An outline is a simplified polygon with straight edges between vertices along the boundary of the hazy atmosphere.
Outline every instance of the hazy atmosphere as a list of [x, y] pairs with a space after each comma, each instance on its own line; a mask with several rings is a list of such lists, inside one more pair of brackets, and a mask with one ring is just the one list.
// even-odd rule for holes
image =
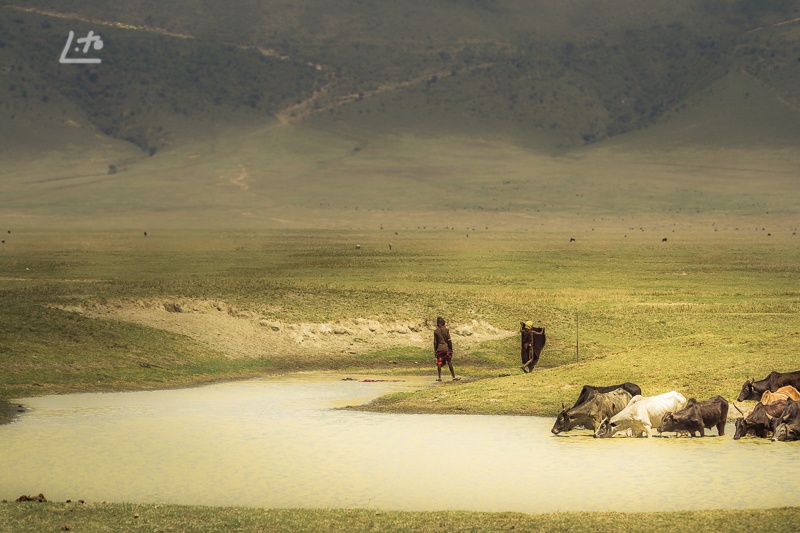
[[[732, 435], [761, 403], [742, 384], [800, 368], [800, 0], [173, 0], [0, 0], [0, 472], [15, 472], [0, 482], [0, 531], [110, 530], [122, 523], [128, 530], [373, 531], [620, 530], [621, 520], [635, 531], [795, 531], [800, 521], [800, 484], [791, 478], [781, 498], [746, 499], [753, 464], [797, 464], [799, 442], [778, 442], [776, 425], [768, 435]], [[557, 432], [548, 429], [588, 384], [605, 385], [633, 383], [645, 398], [665, 394], [727, 402], [718, 426], [690, 439], [653, 428], [648, 439], [607, 438], [595, 426]], [[607, 479], [605, 468], [615, 468], [615, 485], [638, 484], [657, 497], [628, 498], [611, 490], [577, 494], [573, 484]], [[453, 376], [445, 364], [440, 383], [431, 342], [440, 316], [452, 335]], [[524, 369], [526, 320], [547, 333], [540, 361]], [[399, 448], [424, 449], [434, 434], [440, 451], [466, 440], [473, 445], [434, 458], [399, 455]], [[514, 498], [514, 493], [544, 492], [566, 457], [574, 466], [546, 498]], [[359, 444], [379, 427], [397, 440]], [[51, 502], [8, 504], [22, 495], [47, 495]], [[161, 461], [135, 456], [152, 444]], [[546, 451], [548, 474], [532, 459]], [[325, 456], [310, 463], [298, 450]], [[103, 461], [84, 463], [83, 449]]]
[[[503, 0], [237, 2], [234, 9], [224, 2], [109, 2], [3, 1], [0, 58], [0, 149], [4, 155], [1, 186], [4, 227], [63, 226], [151, 229], [167, 227], [242, 228], [352, 228], [472, 227], [579, 232], [608, 228], [688, 226], [698, 230], [768, 228], [778, 233], [797, 225], [800, 112], [800, 39], [797, 2], [584, 0], [558, 2]], [[92, 31], [103, 47], [71, 46], [61, 59], [70, 30], [76, 40]], [[102, 61], [91, 65], [64, 62], [90, 57]]]

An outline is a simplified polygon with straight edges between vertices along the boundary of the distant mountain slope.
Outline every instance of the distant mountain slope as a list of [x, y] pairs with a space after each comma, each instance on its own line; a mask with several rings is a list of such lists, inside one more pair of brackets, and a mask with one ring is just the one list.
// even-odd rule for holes
[[733, 71], [685, 100], [680, 107], [672, 111], [647, 128], [640, 130], [634, 135], [625, 135], [604, 144], [612, 146], [623, 146], [630, 150], [672, 150], [682, 148], [692, 148], [698, 150], [712, 150], [720, 148], [756, 149], [765, 148], [777, 150], [797, 148], [800, 141], [800, 107], [790, 104], [781, 94], [752, 76], [745, 68]]
[[[0, 156], [0, 203], [4, 219], [21, 224], [132, 226], [376, 228], [504, 228], [577, 230], [651, 228], [679, 223], [700, 226], [755, 219], [796, 225], [800, 195], [796, 174], [800, 157], [800, 1], [734, 2], [726, 1], [550, 0], [409, 0], [405, 1], [351, 0], [246, 1], [229, 3], [194, 0], [122, 2], [34, 0], [0, 6]], [[63, 64], [58, 61], [69, 30], [84, 36], [91, 30], [103, 37], [102, 64]]]
[[[797, 23], [788, 23], [800, 15], [799, 1], [737, 2], [686, 0], [643, 2], [636, 0], [478, 0], [474, 2], [445, 0], [383, 2], [372, 0], [241, 1], [234, 4], [193, 0], [164, 3], [142, 0], [129, 2], [33, 0], [24, 3], [11, 1], [1, 8], [0, 68], [5, 87], [0, 87], [0, 135], [10, 130], [15, 116], [54, 118], [65, 115], [113, 137], [128, 140], [150, 154], [178, 142], [179, 131], [165, 128], [182, 118], [250, 114], [255, 118], [273, 116], [292, 122], [311, 120], [318, 127], [346, 133], [408, 131], [495, 136], [541, 145], [545, 149], [566, 149], [641, 128], [660, 118], [733, 69], [742, 69], [793, 105], [800, 104], [797, 79]], [[103, 35], [102, 65], [61, 65], [57, 60], [69, 30], [83, 36], [90, 30]]]

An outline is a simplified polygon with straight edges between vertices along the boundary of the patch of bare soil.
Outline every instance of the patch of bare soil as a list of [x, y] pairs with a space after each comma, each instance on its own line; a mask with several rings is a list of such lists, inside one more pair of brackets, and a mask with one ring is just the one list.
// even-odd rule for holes
[[[339, 354], [356, 355], [394, 347], [409, 347], [432, 348], [432, 331], [421, 322], [388, 322], [365, 318], [359, 318], [318, 323], [291, 323], [282, 321], [255, 311], [237, 308], [226, 303], [204, 300], [148, 300], [88, 302], [78, 306], [61, 308], [92, 318], [108, 319], [134, 323], [187, 336], [220, 351], [232, 359], [245, 357], [278, 359], [310, 354], [324, 354], [332, 356]], [[483, 321], [473, 320], [469, 323], [450, 325], [456, 351], [466, 350], [482, 341], [509, 336], [514, 332], [501, 330]]]

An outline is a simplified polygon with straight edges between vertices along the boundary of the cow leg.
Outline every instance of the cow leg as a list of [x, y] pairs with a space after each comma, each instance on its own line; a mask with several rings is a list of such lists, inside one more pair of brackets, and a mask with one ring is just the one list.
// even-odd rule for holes
[[717, 425], [718, 435], [720, 436], [724, 436], [725, 432], [725, 420], [724, 420], [718, 424]]

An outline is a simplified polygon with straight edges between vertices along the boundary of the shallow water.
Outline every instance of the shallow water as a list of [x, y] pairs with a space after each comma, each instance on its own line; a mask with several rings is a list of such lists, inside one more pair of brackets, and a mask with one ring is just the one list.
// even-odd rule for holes
[[19, 495], [44, 493], [48, 499], [251, 506], [279, 508], [309, 507], [544, 512], [586, 510], [643, 511], [721, 508], [762, 508], [800, 505], [800, 443], [780, 443], [751, 438], [734, 441], [732, 423], [721, 438], [593, 439], [587, 430], [553, 436], [551, 418], [450, 415], [393, 415], [345, 411], [333, 408], [362, 403], [385, 393], [432, 385], [430, 379], [408, 378], [403, 383], [342, 381], [341, 376], [294, 375], [181, 390], [56, 396], [18, 400], [32, 409], [17, 422], [0, 428], [0, 499], [16, 499]]

